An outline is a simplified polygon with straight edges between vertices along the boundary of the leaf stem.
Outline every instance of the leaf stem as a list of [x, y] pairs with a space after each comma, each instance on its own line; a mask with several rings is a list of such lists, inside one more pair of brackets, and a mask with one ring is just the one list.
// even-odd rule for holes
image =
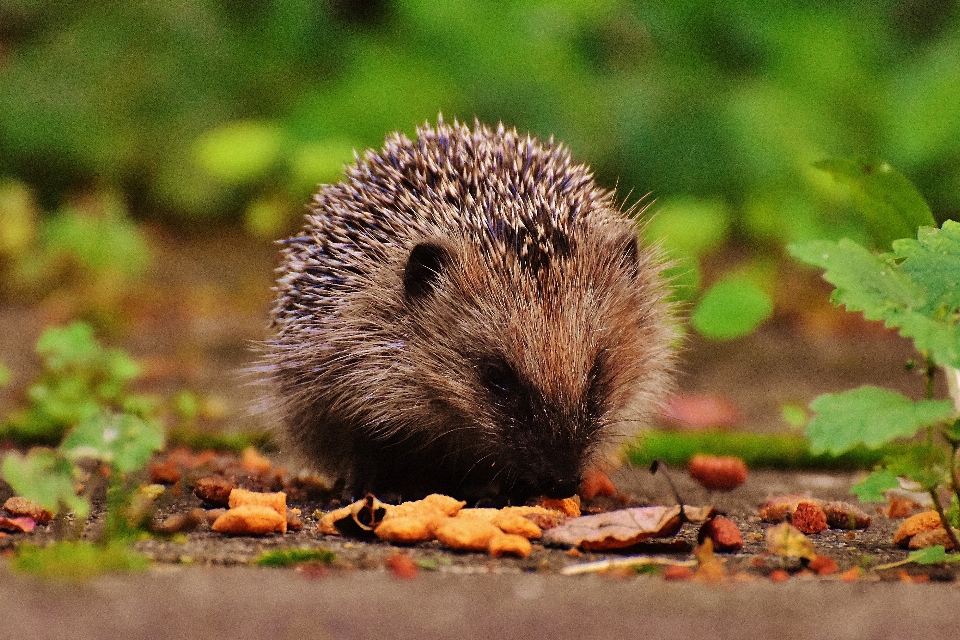
[[951, 454], [949, 464], [949, 470], [951, 487], [958, 501], [958, 505], [960, 505], [960, 474], [958, 474], [957, 461], [958, 448], [960, 448], [960, 443], [951, 439], [950, 441], [951, 447]]
[[944, 511], [940, 498], [935, 488], [931, 488], [929, 492], [936, 511], [945, 530], [954, 550], [960, 550], [960, 541], [956, 538], [956, 533], [949, 522], [945, 512]]

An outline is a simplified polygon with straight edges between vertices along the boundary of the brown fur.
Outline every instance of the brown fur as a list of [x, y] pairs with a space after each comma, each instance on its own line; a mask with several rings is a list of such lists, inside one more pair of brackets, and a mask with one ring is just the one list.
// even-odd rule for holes
[[286, 430], [292, 442], [323, 470], [346, 478], [355, 492], [370, 491], [413, 497], [435, 491], [470, 498], [494, 496], [518, 501], [535, 494], [572, 495], [587, 464], [642, 426], [665, 392], [672, 364], [673, 325], [660, 277], [661, 263], [653, 252], [638, 245], [636, 224], [617, 209], [612, 193], [597, 187], [586, 167], [572, 163], [564, 146], [519, 136], [514, 130], [440, 124], [419, 129], [416, 142], [395, 134], [380, 153], [369, 152], [347, 171], [345, 182], [320, 188], [300, 236], [286, 241], [273, 314], [276, 337], [266, 345], [266, 368], [276, 387]]

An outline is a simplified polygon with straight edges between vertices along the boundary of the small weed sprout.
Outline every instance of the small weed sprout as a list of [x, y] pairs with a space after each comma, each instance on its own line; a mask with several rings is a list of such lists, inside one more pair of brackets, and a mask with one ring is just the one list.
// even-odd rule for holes
[[[878, 449], [896, 440], [923, 435], [923, 445], [885, 456], [872, 474], [852, 489], [862, 501], [882, 501], [884, 492], [898, 486], [900, 477], [909, 479], [928, 492], [955, 549], [960, 549], [956, 531], [960, 500], [960, 472], [957, 465], [960, 448], [960, 222], [947, 221], [937, 229], [930, 210], [911, 183], [885, 163], [866, 159], [823, 163], [819, 165], [852, 187], [855, 203], [874, 229], [908, 230], [917, 237], [894, 239], [891, 252], [876, 253], [849, 239], [812, 241], [790, 246], [790, 253], [804, 262], [825, 269], [824, 278], [835, 287], [831, 300], [849, 311], [861, 311], [866, 319], [882, 321], [913, 341], [921, 357], [919, 368], [925, 379], [925, 398], [916, 402], [894, 391], [870, 386], [819, 397], [810, 406], [817, 413], [805, 428], [813, 452], [842, 453], [860, 445]], [[935, 399], [934, 377], [939, 369], [947, 377], [950, 399]], [[953, 493], [949, 509], [944, 506], [943, 493]]]
[[[33, 444], [42, 443], [50, 446], [34, 447], [25, 455], [10, 453], [2, 460], [2, 476], [18, 494], [55, 513], [55, 529], [58, 538], [81, 538], [91, 509], [92, 497], [106, 493], [105, 525], [100, 541], [105, 544], [124, 539], [137, 530], [138, 515], [133, 513], [138, 491], [131, 483], [131, 476], [143, 468], [153, 453], [164, 446], [164, 432], [155, 401], [148, 397], [129, 394], [125, 388], [139, 373], [139, 367], [123, 352], [104, 348], [94, 339], [92, 329], [82, 322], [65, 327], [48, 329], [38, 340], [37, 349], [43, 360], [44, 368], [37, 382], [28, 389], [29, 406], [9, 419], [3, 429], [2, 436]], [[68, 525], [71, 512], [74, 526]]]

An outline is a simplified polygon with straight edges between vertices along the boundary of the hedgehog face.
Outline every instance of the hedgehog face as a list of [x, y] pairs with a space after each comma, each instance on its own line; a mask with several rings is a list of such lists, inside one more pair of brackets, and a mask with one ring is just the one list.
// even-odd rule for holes
[[[632, 228], [623, 224], [616, 233], [605, 231], [571, 246], [571, 253], [530, 271], [515, 259], [516, 269], [493, 272], [482, 265], [485, 255], [469, 242], [422, 241], [414, 246], [403, 269], [402, 286], [414, 332], [408, 344], [418, 368], [409, 381], [420, 389], [410, 394], [431, 398], [431, 414], [445, 418], [435, 425], [437, 442], [448, 441], [448, 451], [465, 453], [464, 475], [487, 476], [502, 494], [525, 496], [541, 494], [562, 497], [573, 495], [593, 454], [617, 441], [617, 431], [633, 431], [637, 426], [623, 423], [639, 419], [633, 405], [644, 383], [643, 355], [655, 356], [661, 341], [645, 345], [646, 306], [637, 285], [640, 255]], [[607, 256], [604, 260], [585, 260], [574, 252], [583, 250]]]

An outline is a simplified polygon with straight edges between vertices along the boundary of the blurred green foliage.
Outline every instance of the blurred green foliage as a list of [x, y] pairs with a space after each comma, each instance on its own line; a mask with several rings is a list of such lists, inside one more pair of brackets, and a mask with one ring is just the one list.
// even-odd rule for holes
[[[835, 234], [852, 225], [849, 206], [836, 186], [808, 168], [826, 155], [880, 155], [917, 181], [940, 220], [960, 210], [960, 25], [955, 1], [903, 0], [777, 3], [776, 9], [755, 0], [715, 3], [554, 0], [519, 3], [337, 0], [139, 2], [6, 0], [0, 7], [0, 172], [37, 187], [46, 209], [59, 205], [67, 191], [97, 183], [121, 189], [138, 213], [161, 212], [185, 222], [240, 214], [253, 201], [299, 203], [319, 181], [333, 180], [354, 150], [379, 145], [387, 131], [411, 129], [442, 111], [447, 118], [498, 120], [565, 141], [609, 183], [627, 193], [704, 198], [727, 206], [730, 229], [752, 238]], [[777, 223], [788, 212], [799, 220]], [[811, 202], [825, 213], [811, 216]]]
[[[0, 5], [0, 178], [15, 187], [0, 190], [0, 211], [14, 217], [10, 231], [0, 230], [0, 258], [22, 251], [34, 233], [56, 248], [56, 237], [70, 237], [77, 252], [89, 247], [63, 207], [77, 193], [101, 192], [141, 218], [156, 218], [199, 229], [213, 222], [242, 222], [250, 233], [271, 239], [291, 230], [316, 183], [335, 181], [356, 150], [380, 146], [386, 133], [445, 118], [504, 123], [563, 141], [629, 202], [652, 192], [658, 200], [649, 232], [677, 262], [673, 272], [680, 300], [718, 299], [722, 310], [740, 305], [701, 265], [721, 247], [740, 244], [746, 263], [798, 240], [848, 238], [874, 248], [887, 247], [893, 231], [860, 218], [864, 194], [850, 188], [855, 165], [815, 164], [827, 158], [883, 158], [918, 184], [938, 221], [960, 215], [960, 17], [957, 0], [901, 0], [767, 3], [737, 0], [722, 3], [544, 0], [519, 3], [409, 0], [189, 0], [93, 1], [7, 0]], [[746, 265], [753, 311], [738, 327], [714, 327], [703, 313], [698, 329], [727, 338], [751, 330], [771, 303], [777, 275], [773, 262]], [[24, 216], [24, 200], [18, 189], [36, 192], [40, 209], [63, 218], [61, 236]], [[111, 248], [136, 246], [136, 239], [113, 219]], [[113, 256], [135, 270], [136, 258]], [[23, 259], [25, 267], [52, 261]]]
[[0, 438], [10, 438], [22, 444], [58, 445], [67, 432], [91, 421], [98, 422], [107, 414], [129, 414], [140, 419], [155, 420], [159, 402], [152, 398], [129, 393], [128, 386], [140, 373], [140, 366], [122, 350], [105, 348], [98, 343], [89, 324], [77, 322], [67, 326], [49, 328], [38, 339], [36, 350], [43, 362], [43, 371], [27, 390], [28, 406], [15, 412], [0, 423]]

